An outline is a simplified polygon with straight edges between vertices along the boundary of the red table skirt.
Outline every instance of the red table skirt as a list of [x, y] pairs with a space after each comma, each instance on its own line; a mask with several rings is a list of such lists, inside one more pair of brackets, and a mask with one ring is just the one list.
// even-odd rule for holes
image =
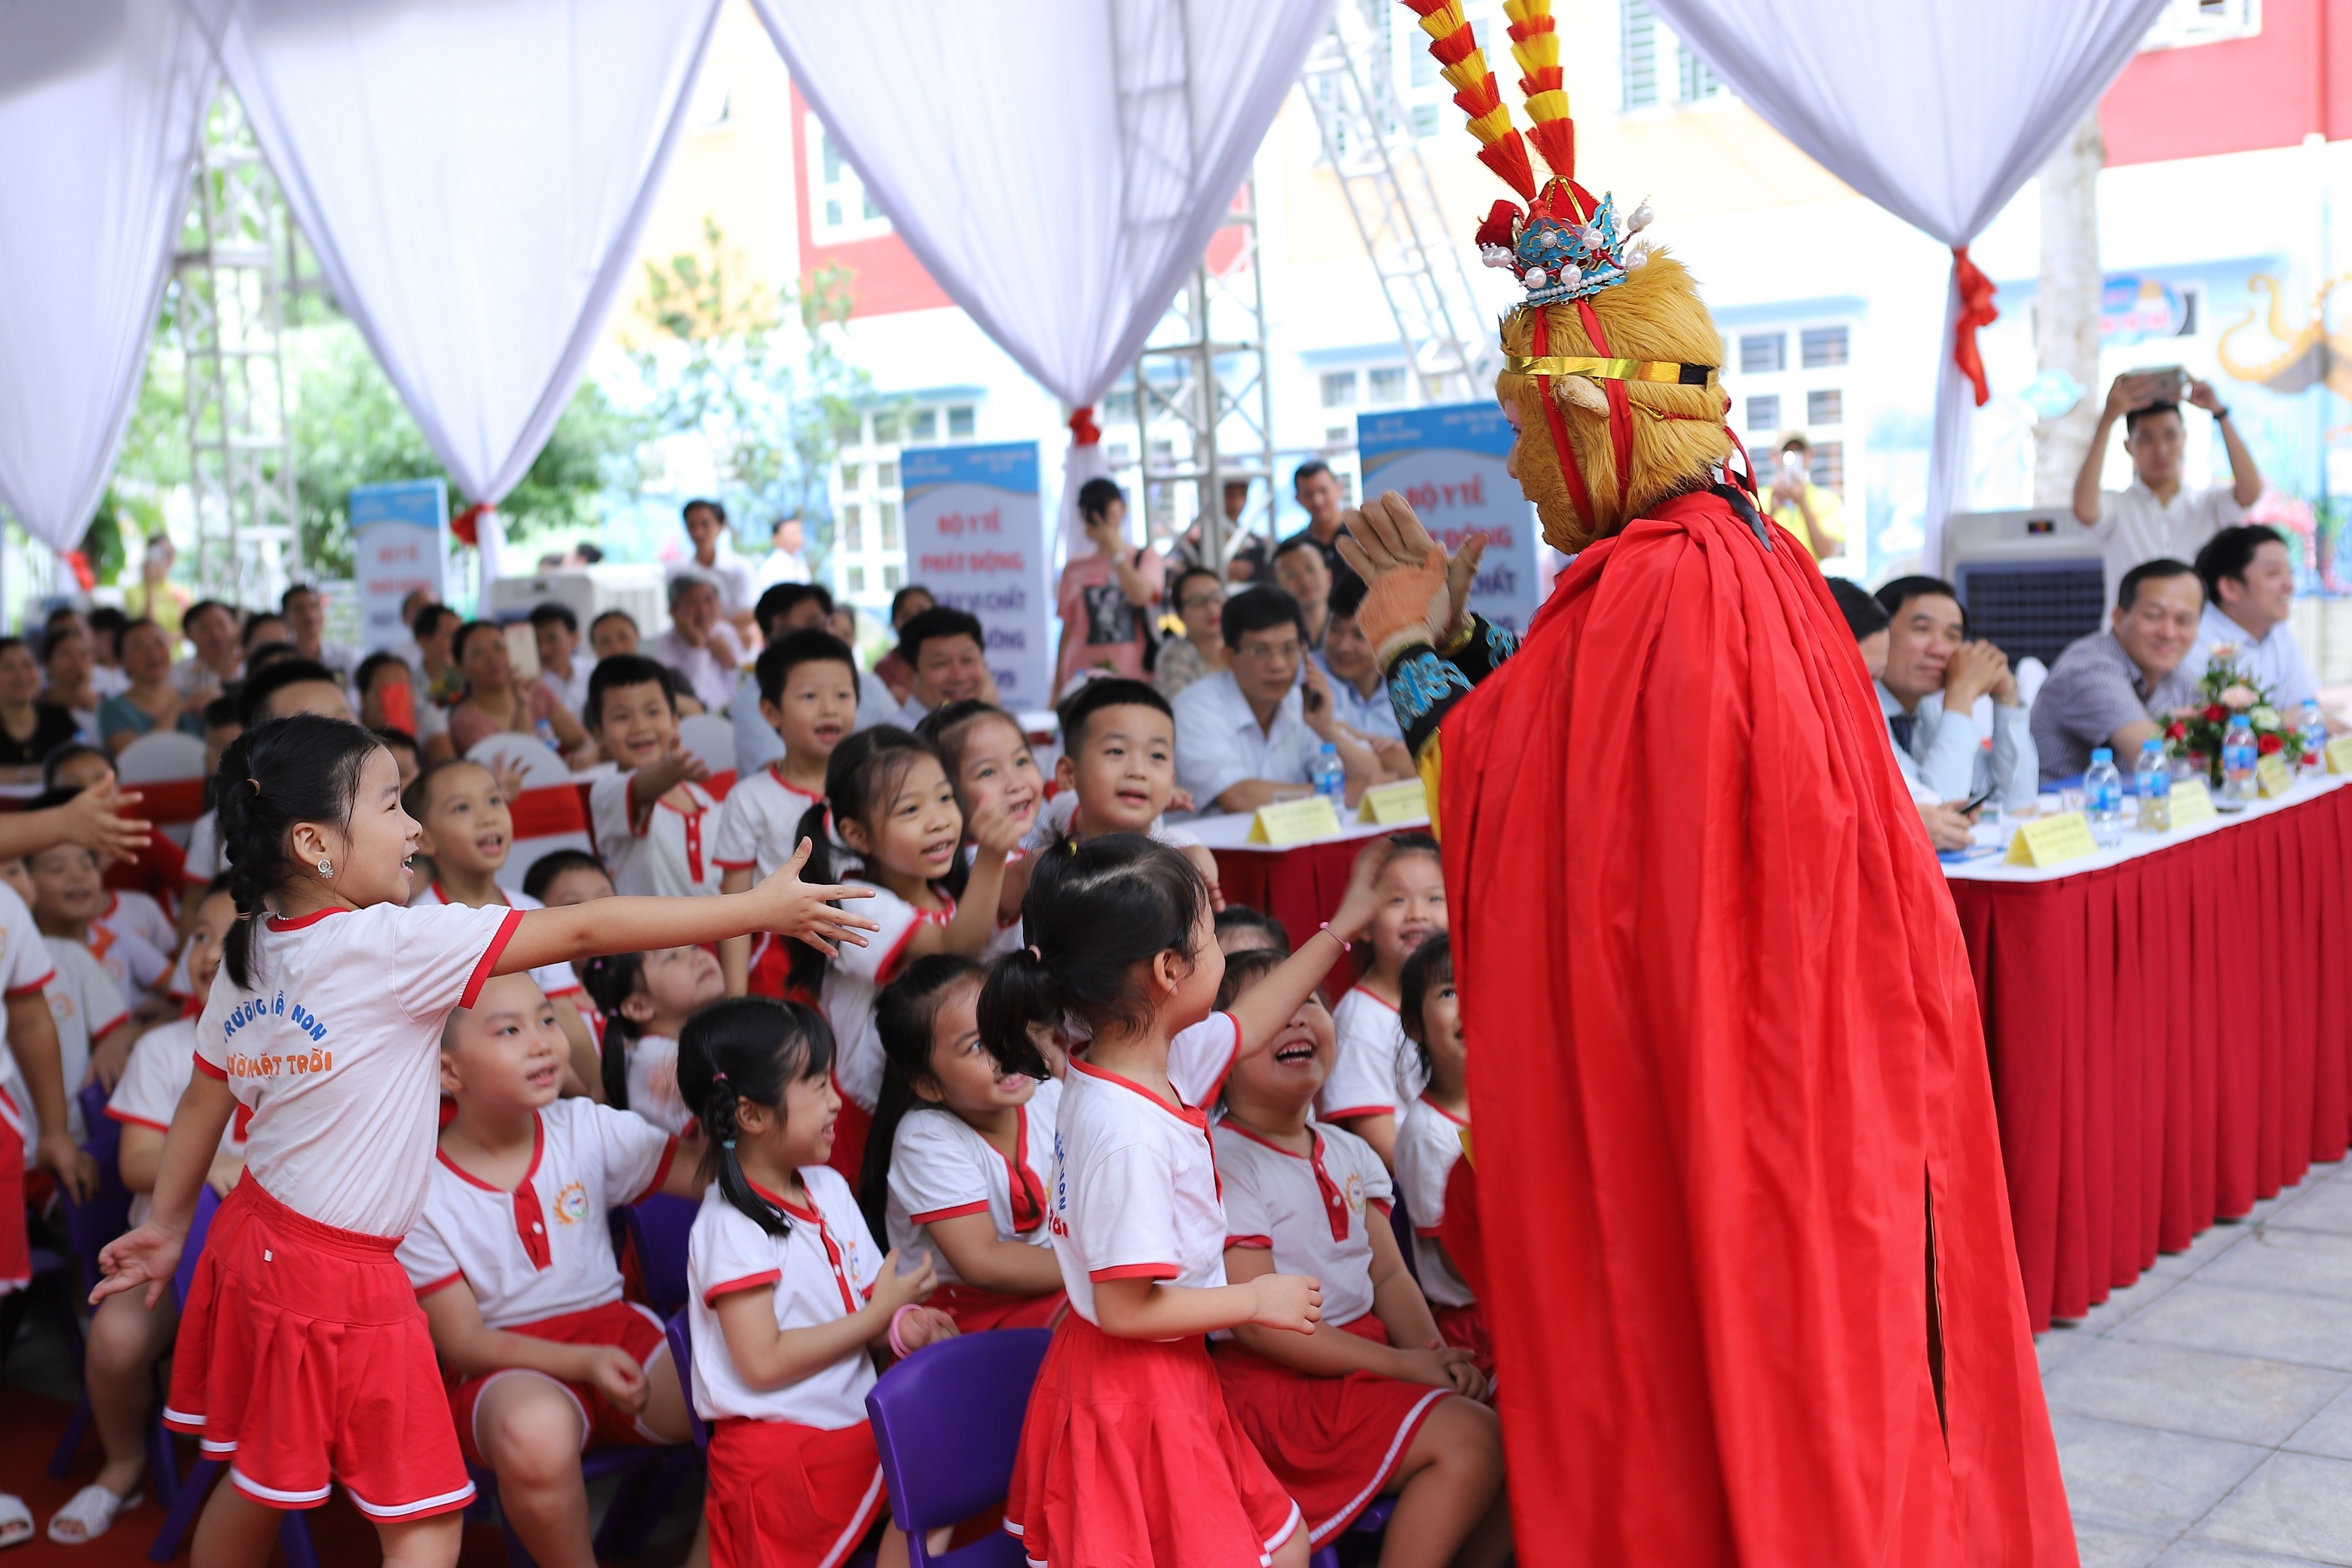
[[1275, 917], [1288, 931], [1294, 950], [1313, 935], [1338, 908], [1346, 891], [1355, 859], [1364, 847], [1363, 840], [1347, 839], [1280, 850], [1216, 849], [1221, 893], [1228, 905], [1245, 905]]
[[2343, 1159], [2352, 1124], [2352, 1013], [2343, 996], [2339, 965], [2352, 941], [2352, 790], [2339, 790], [2107, 868], [2042, 883], [1951, 882], [1982, 1008], [2018, 1252], [2032, 1327], [2079, 1316], [2220, 1218], [2232, 1218], [2300, 1178], [2312, 1162]]

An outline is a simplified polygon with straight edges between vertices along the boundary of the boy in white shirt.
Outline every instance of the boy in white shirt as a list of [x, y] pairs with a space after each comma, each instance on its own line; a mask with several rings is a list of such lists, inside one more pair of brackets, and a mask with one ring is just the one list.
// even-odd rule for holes
[[597, 780], [591, 791], [592, 832], [619, 895], [677, 896], [719, 891], [723, 875], [715, 854], [716, 801], [701, 785], [710, 773], [706, 763], [680, 747], [675, 702], [665, 669], [654, 660], [632, 654], [601, 659], [589, 681], [589, 712], [583, 717], [620, 773]]

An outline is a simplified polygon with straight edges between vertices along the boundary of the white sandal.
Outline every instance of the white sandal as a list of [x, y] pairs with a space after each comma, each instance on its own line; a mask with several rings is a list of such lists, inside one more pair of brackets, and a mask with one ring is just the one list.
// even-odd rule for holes
[[[119, 1497], [100, 1484], [86, 1485], [51, 1516], [47, 1533], [52, 1542], [68, 1546], [87, 1543], [106, 1533], [121, 1511], [137, 1506], [143, 1500], [137, 1490], [126, 1498]], [[58, 1530], [63, 1523], [79, 1531], [79, 1534], [63, 1534]]]
[[25, 1544], [34, 1538], [34, 1523], [31, 1512], [22, 1499], [11, 1494], [0, 1493], [0, 1550]]

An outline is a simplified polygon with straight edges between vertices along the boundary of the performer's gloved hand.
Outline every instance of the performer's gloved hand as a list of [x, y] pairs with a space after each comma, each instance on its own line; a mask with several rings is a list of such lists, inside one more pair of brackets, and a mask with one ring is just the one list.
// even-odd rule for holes
[[1402, 496], [1390, 490], [1345, 516], [1346, 531], [1336, 542], [1340, 554], [1366, 583], [1368, 592], [1357, 619], [1384, 669], [1397, 653], [1419, 641], [1441, 641], [1455, 617], [1446, 558]]

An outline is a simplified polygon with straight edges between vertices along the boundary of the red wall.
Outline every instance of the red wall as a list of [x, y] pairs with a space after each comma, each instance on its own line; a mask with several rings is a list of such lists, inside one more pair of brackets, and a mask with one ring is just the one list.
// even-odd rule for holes
[[2142, 53], [2134, 58], [2104, 98], [2099, 113], [2109, 165], [2296, 145], [2312, 131], [2322, 131], [2332, 140], [2352, 135], [2352, 0], [2262, 0], [2262, 32], [2252, 38]]
[[819, 248], [813, 242], [809, 149], [806, 142], [808, 108], [795, 87], [791, 97], [797, 233], [803, 279], [831, 262], [850, 269], [854, 315], [866, 316], [943, 307], [953, 303], [896, 233]]

